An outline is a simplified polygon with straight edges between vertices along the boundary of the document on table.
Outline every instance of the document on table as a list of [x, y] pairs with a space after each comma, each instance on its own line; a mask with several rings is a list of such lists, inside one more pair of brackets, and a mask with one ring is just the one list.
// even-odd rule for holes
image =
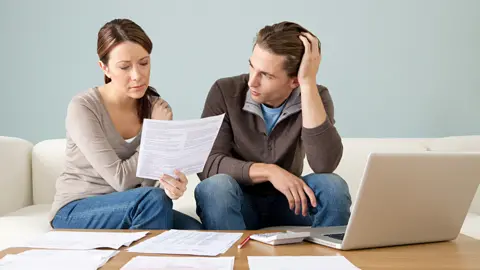
[[129, 232], [87, 232], [65, 231], [50, 231], [39, 237], [21, 246], [22, 247], [37, 248], [85, 250], [99, 248], [107, 248], [118, 249], [123, 246], [130, 246], [133, 242], [142, 238], [148, 234], [148, 231], [131, 233]]
[[5, 270], [16, 269], [14, 270], [31, 269], [41, 269], [62, 270], [66, 269], [73, 270], [88, 270], [90, 269], [95, 270], [103, 266], [107, 261], [118, 253], [118, 251], [100, 250], [30, 250], [14, 255], [7, 255], [0, 260], [0, 269]]
[[173, 172], [176, 168], [181, 171], [186, 175], [198, 173], [202, 171], [210, 153], [223, 121], [225, 113], [221, 115], [192, 120], [180, 120], [172, 121], [145, 119], [143, 124], [138, 162], [136, 176], [142, 178], [157, 180], [164, 174], [175, 176]]
[[307, 270], [320, 270], [324, 269], [333, 270], [356, 270], [360, 269], [356, 267], [343, 256], [248, 256], [249, 270], [294, 270], [298, 269]]
[[128, 263], [123, 266], [120, 270], [167, 270], [187, 270], [185, 269], [194, 270], [206, 269], [213, 270], [233, 270], [234, 264], [234, 257], [219, 257], [215, 258], [193, 257], [164, 257], [142, 256], [138, 256], [131, 259]]
[[225, 252], [242, 236], [242, 233], [231, 233], [209, 232], [202, 232], [183, 230], [169, 230], [157, 236], [140, 243], [128, 249], [129, 252], [148, 253], [173, 254], [190, 255], [216, 256]]

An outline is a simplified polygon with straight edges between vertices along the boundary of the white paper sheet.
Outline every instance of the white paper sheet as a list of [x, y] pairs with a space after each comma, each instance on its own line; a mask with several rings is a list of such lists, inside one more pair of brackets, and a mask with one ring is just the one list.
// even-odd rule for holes
[[320, 270], [324, 269], [333, 270], [356, 270], [360, 269], [356, 267], [343, 256], [248, 256], [249, 270], [295, 270], [299, 269], [306, 270]]
[[234, 257], [220, 257], [214, 258], [192, 257], [163, 257], [141, 256], [136, 256], [120, 269], [123, 270], [185, 270], [198, 270], [202, 269], [215, 270], [233, 270], [234, 264]]
[[131, 233], [129, 232], [120, 232], [116, 233], [110, 232], [87, 232], [65, 231], [51, 231], [21, 246], [31, 248], [67, 249], [72, 250], [85, 250], [99, 248], [107, 248], [118, 249], [123, 246], [129, 246], [131, 243], [140, 239], [147, 235], [148, 231]]
[[177, 169], [181, 171], [186, 175], [198, 173], [202, 171], [213, 146], [225, 114], [221, 115], [192, 120], [180, 120], [172, 121], [145, 119], [143, 124], [138, 162], [136, 176], [142, 178], [157, 180], [164, 174], [174, 176], [174, 170]]
[[16, 269], [14, 270], [31, 269], [50, 269], [57, 270], [71, 269], [86, 270], [90, 269], [95, 270], [104, 265], [107, 261], [118, 253], [118, 251], [100, 250], [30, 250], [14, 255], [8, 255], [0, 259], [0, 269], [5, 270]]
[[140, 243], [128, 249], [129, 252], [150, 253], [173, 254], [212, 256], [216, 256], [227, 251], [242, 235], [242, 233], [230, 233], [208, 232], [202, 232], [183, 230], [169, 230], [157, 236]]

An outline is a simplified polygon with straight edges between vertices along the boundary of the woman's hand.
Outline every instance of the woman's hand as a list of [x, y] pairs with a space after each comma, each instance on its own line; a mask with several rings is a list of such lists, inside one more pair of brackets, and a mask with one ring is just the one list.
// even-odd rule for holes
[[159, 180], [163, 187], [166, 192], [167, 196], [171, 198], [173, 200], [175, 200], [179, 198], [183, 195], [187, 188], [188, 180], [186, 176], [181, 172], [177, 170], [175, 170], [175, 175], [176, 175], [178, 179], [175, 178], [169, 175], [165, 174]]
[[153, 105], [152, 113], [151, 115], [152, 119], [157, 120], [172, 120], [173, 116], [173, 113], [171, 108], [168, 103], [164, 100], [160, 98], [158, 98], [158, 99]]

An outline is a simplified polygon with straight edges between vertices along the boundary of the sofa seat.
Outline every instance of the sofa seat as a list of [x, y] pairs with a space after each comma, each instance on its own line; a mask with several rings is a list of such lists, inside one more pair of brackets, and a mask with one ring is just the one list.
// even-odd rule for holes
[[36, 205], [28, 206], [4, 216], [0, 217], [0, 251], [9, 247], [18, 246], [25, 242], [35, 238], [48, 231], [51, 230], [48, 220], [48, 215], [51, 205], [47, 204]]

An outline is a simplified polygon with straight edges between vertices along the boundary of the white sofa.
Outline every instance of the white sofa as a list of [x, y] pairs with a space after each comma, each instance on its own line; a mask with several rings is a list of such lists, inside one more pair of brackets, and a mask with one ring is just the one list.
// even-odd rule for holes
[[[55, 182], [57, 177], [63, 169], [65, 140], [61, 139], [43, 141], [35, 145], [27, 141], [18, 138], [0, 137], [0, 250], [10, 246], [14, 246], [33, 238], [51, 229], [47, 220], [47, 216], [55, 191]], [[344, 154], [341, 162], [336, 172], [348, 182], [353, 201], [355, 200], [360, 181], [368, 155], [372, 152], [407, 152], [430, 151], [480, 151], [480, 136], [462, 136], [455, 137], [420, 139], [364, 138], [343, 138]], [[480, 188], [478, 190], [462, 229], [463, 234], [480, 239]], [[188, 189], [186, 193], [180, 200], [174, 201], [174, 208], [198, 219], [195, 213], [194, 189], [199, 180], [195, 175], [190, 175]], [[311, 172], [307, 164], [303, 174]]]

